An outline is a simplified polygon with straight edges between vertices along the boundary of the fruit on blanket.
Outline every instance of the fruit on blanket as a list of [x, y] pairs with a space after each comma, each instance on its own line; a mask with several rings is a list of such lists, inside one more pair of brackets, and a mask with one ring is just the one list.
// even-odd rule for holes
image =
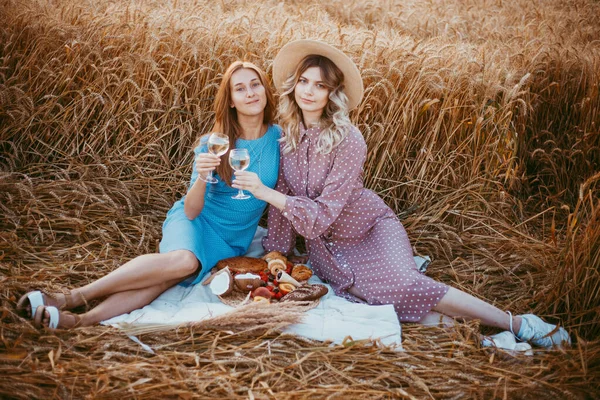
[[237, 289], [246, 293], [252, 291], [257, 288], [262, 286], [264, 282], [258, 274], [250, 273], [246, 273], [242, 274], [236, 274], [234, 278], [235, 285]]
[[279, 288], [280, 287], [268, 287], [269, 289], [272, 293], [272, 299], [279, 300], [281, 299], [284, 294]]
[[279, 289], [277, 286], [269, 285], [266, 286], [266, 287], [271, 293], [271, 299], [274, 300], [279, 300], [283, 295], [283, 294]]
[[278, 287], [280, 292], [284, 295], [285, 295], [295, 290], [296, 288], [295, 286], [289, 283], [280, 283]]
[[309, 279], [313, 274], [312, 270], [308, 267], [302, 264], [298, 264], [293, 267], [292, 273], [291, 271], [291, 276], [298, 281], [305, 281]]
[[298, 288], [292, 292], [284, 296], [281, 300], [282, 302], [293, 301], [312, 301], [318, 299], [327, 294], [328, 290], [326, 286], [318, 284], [313, 285], [305, 285]]
[[278, 283], [289, 283], [297, 287], [301, 286], [301, 284], [295, 279], [284, 271], [280, 271], [277, 275], [277, 279]]
[[238, 256], [236, 257], [232, 257], [221, 260], [216, 264], [216, 268], [220, 270], [227, 267], [234, 273], [259, 273], [265, 270], [268, 266], [267, 262], [264, 259], [242, 256]]
[[225, 268], [219, 271], [213, 275], [209, 285], [209, 287], [213, 294], [220, 296], [224, 296], [228, 294], [233, 290], [234, 286], [233, 277], [229, 268], [225, 267]]
[[270, 299], [273, 295], [271, 291], [266, 287], [260, 287], [251, 292], [251, 297], [255, 298], [260, 297]]
[[269, 303], [271, 302], [270, 298], [266, 298], [261, 296], [255, 296], [253, 300], [255, 302], [264, 302]]

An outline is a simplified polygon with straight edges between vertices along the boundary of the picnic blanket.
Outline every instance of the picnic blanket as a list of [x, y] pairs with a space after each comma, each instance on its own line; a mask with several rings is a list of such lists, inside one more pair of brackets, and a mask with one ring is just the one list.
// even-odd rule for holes
[[[330, 340], [337, 345], [347, 340], [378, 339], [381, 344], [401, 349], [401, 328], [392, 305], [373, 306], [359, 303], [353, 303], [335, 295], [330, 286], [326, 285], [330, 292], [322, 298], [318, 306], [306, 312], [302, 322], [285, 327], [283, 331], [312, 339], [323, 341]], [[116, 327], [153, 325], [162, 324], [173, 326], [204, 320], [232, 311], [233, 307], [224, 304], [205, 285], [189, 285], [190, 280], [167, 290], [151, 303], [143, 308], [103, 321], [102, 324]], [[264, 228], [258, 227], [253, 241], [246, 256], [259, 257], [264, 251], [260, 242], [267, 232]], [[418, 267], [424, 268], [428, 262], [428, 258], [414, 257]], [[312, 276], [308, 283], [323, 283], [318, 277]], [[140, 343], [146, 350], [151, 351], [148, 347]], [[130, 336], [132, 340], [139, 342], [137, 338]]]

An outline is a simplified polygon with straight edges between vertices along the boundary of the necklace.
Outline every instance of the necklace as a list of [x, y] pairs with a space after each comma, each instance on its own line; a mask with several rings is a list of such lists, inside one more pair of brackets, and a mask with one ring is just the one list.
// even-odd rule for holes
[[[251, 162], [254, 160], [257, 164], [257, 173], [260, 178], [261, 172], [261, 163], [262, 159], [263, 151], [266, 146], [268, 142], [265, 137], [268, 132], [268, 128], [266, 133], [261, 137], [255, 140], [264, 142], [256, 145], [252, 145], [252, 141], [248, 141], [247, 148], [250, 154]], [[257, 150], [258, 147], [261, 150]]]

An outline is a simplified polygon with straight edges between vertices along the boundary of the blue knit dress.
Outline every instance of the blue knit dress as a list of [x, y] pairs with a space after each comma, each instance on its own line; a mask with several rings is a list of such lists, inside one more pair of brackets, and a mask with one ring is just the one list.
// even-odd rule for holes
[[[191, 251], [201, 263], [201, 270], [192, 283], [199, 283], [220, 259], [242, 255], [246, 252], [255, 234], [259, 220], [266, 206], [266, 202], [257, 199], [252, 196], [245, 200], [232, 199], [238, 190], [230, 187], [215, 173], [219, 182], [215, 184], [207, 184], [204, 208], [198, 217], [190, 221], [184, 213], [185, 196], [174, 204], [168, 212], [162, 228], [163, 234], [159, 249], [160, 253], [183, 249]], [[235, 148], [247, 148], [250, 155], [250, 164], [247, 170], [257, 173], [264, 185], [274, 189], [278, 177], [280, 153], [278, 140], [282, 134], [279, 126], [273, 124], [261, 138], [253, 140], [236, 139]], [[193, 170], [189, 187], [193, 185], [198, 176], [194, 163]], [[195, 155], [207, 151], [206, 146], [194, 148]], [[223, 158], [221, 162], [229, 162]]]

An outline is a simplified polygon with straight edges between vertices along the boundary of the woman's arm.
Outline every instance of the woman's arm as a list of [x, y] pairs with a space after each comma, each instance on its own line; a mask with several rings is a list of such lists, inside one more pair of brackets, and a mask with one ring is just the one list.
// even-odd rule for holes
[[262, 243], [265, 250], [270, 251], [278, 251], [284, 254], [290, 253], [293, 249], [295, 245], [296, 233], [287, 219], [282, 216], [281, 211], [284, 207], [289, 189], [286, 184], [281, 169], [281, 162], [280, 169], [276, 186], [274, 190], [264, 185], [256, 173], [245, 171], [236, 171], [232, 186], [234, 188], [247, 190], [253, 194], [257, 199], [265, 201], [271, 205], [268, 211], [268, 231], [267, 236], [263, 238]]
[[296, 232], [308, 239], [312, 239], [321, 235], [333, 224], [348, 202], [353, 191], [359, 184], [359, 179], [366, 156], [366, 145], [359, 131], [355, 127], [353, 132], [334, 150], [335, 154], [332, 168], [328, 175], [321, 195], [314, 199], [304, 196], [289, 196], [265, 187], [255, 174], [244, 172], [236, 173], [236, 180], [233, 187], [250, 191], [254, 196], [267, 202], [277, 208], [281, 214], [291, 225]]
[[366, 145], [362, 136], [358, 130], [354, 129], [343, 142], [334, 150], [333, 161], [331, 169], [327, 175], [323, 189], [320, 195], [313, 199], [306, 196], [287, 196], [282, 214], [291, 224], [297, 233], [308, 239], [314, 239], [324, 234], [337, 219], [350, 200], [354, 190], [362, 186], [360, 178], [363, 172], [362, 168], [366, 157]]
[[204, 206], [204, 197], [206, 189], [206, 182], [200, 179], [197, 179], [189, 190], [184, 201], [184, 212], [186, 216], [189, 220], [195, 219], [201, 212]]
[[209, 153], [199, 153], [195, 159], [193, 167], [193, 172], [191, 180], [191, 185], [186, 195], [184, 202], [184, 213], [189, 220], [195, 219], [201, 212], [204, 206], [204, 202], [206, 189], [206, 183], [205, 179], [209, 171], [214, 170], [220, 163], [220, 157]]
[[262, 187], [253, 194], [257, 199], [265, 201], [279, 210], [283, 210], [286, 202], [287, 196], [277, 190], [271, 189], [263, 185]]
[[238, 189], [247, 190], [256, 198], [266, 202], [280, 210], [284, 210], [286, 199], [286, 195], [289, 191], [282, 174], [281, 162], [277, 183], [275, 189], [272, 189], [262, 183], [262, 182], [256, 173], [247, 171], [234, 171], [234, 179], [232, 182], [232, 187]]

